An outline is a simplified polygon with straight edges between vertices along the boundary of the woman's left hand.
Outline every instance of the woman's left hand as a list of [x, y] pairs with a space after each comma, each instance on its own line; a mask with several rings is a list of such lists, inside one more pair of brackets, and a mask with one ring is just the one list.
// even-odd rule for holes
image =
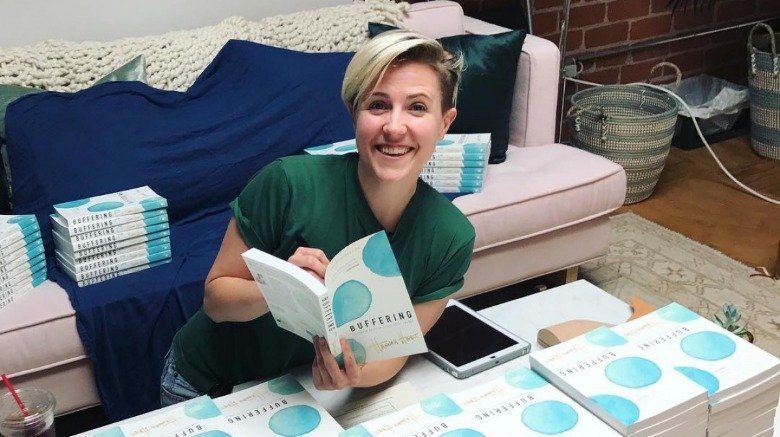
[[344, 338], [340, 339], [343, 355], [344, 369], [340, 368], [336, 360], [332, 354], [324, 338], [320, 337], [315, 337], [314, 344], [315, 354], [315, 358], [312, 364], [312, 374], [314, 386], [319, 390], [338, 390], [343, 388], [356, 386], [360, 380], [362, 370], [362, 366], [358, 365], [348, 341]]

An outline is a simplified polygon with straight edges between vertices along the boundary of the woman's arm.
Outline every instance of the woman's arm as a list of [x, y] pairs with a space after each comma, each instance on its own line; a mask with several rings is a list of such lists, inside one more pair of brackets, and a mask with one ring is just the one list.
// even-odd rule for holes
[[240, 254], [249, 249], [236, 227], [235, 219], [231, 218], [224, 236], [222, 244], [215, 260], [206, 278], [203, 308], [207, 316], [216, 322], [233, 321], [249, 321], [261, 316], [269, 311], [268, 307], [263, 295], [259, 290]]
[[[356, 362], [348, 342], [342, 337], [341, 344], [344, 354], [344, 369], [341, 369], [328, 348], [327, 344], [323, 338], [318, 338], [315, 347], [315, 357], [312, 367], [312, 374], [315, 387], [319, 390], [329, 390], [342, 389], [348, 387], [371, 387], [382, 383], [394, 377], [403, 367], [409, 357], [401, 357], [369, 363], [361, 368]], [[414, 309], [423, 334], [427, 333], [440, 317], [446, 306], [448, 298], [433, 301], [415, 304]]]

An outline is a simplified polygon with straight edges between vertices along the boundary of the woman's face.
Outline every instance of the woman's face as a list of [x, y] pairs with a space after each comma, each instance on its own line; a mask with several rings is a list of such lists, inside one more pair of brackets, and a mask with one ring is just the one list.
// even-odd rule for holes
[[362, 167], [381, 182], [416, 181], [425, 163], [430, 159], [437, 141], [443, 137], [456, 115], [454, 107], [442, 113], [442, 96], [438, 78], [432, 67], [415, 61], [391, 65], [386, 71], [382, 79], [360, 104], [355, 115], [356, 139]]

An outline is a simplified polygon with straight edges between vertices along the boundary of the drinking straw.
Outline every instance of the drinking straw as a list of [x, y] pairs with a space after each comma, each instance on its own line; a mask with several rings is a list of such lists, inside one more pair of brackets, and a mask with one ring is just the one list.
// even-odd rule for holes
[[21, 399], [7, 376], [3, 372], [0, 376], [17, 404], [19, 408], [25, 417], [29, 416], [30, 414], [28, 410]]

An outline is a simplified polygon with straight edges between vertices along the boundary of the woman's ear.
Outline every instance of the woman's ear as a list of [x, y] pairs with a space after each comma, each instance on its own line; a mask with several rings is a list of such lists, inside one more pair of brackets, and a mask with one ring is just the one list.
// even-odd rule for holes
[[446, 111], [443, 116], [443, 123], [442, 130], [440, 133], [440, 139], [444, 137], [452, 123], [455, 119], [457, 115], [457, 109], [453, 107]]

